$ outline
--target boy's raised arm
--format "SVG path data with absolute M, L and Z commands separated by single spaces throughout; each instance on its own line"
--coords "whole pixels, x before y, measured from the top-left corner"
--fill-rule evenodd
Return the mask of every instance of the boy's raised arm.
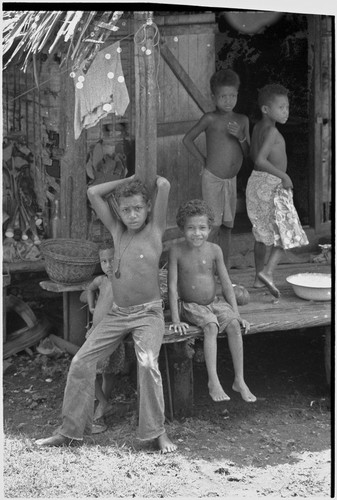
M 155 198 L 153 203 L 153 207 L 151 221 L 152 225 L 160 230 L 163 235 L 166 228 L 167 211 L 168 201 L 170 189 L 170 182 L 165 178 L 157 175 L 156 182 L 156 189 Z
M 133 178 L 128 176 L 128 178 L 120 179 L 100 184 L 94 185 L 89 187 L 87 191 L 87 195 L 90 202 L 97 215 L 108 230 L 112 235 L 119 223 L 119 221 L 115 213 L 111 211 L 108 203 L 105 199 L 107 195 L 111 194 L 114 189 L 121 184 L 128 182 Z

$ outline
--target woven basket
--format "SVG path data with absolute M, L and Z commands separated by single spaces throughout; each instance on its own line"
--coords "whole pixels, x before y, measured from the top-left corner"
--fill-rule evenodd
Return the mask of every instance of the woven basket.
M 44 240 L 40 245 L 41 254 L 44 258 L 46 271 L 50 279 L 56 283 L 65 284 L 73 284 L 87 281 L 91 278 L 100 259 L 99 258 L 98 246 L 94 243 L 90 241 L 78 239 L 68 239 L 59 238 Z

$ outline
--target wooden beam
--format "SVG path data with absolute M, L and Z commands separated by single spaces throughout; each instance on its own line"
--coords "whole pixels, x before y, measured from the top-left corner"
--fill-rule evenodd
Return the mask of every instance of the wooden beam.
M 210 33 L 210 34 L 214 33 L 218 33 L 218 28 L 216 24 L 210 23 L 204 24 L 194 24 L 172 25 L 166 25 L 160 26 L 160 30 L 161 36 L 183 36 L 205 34 Z
M 87 210 L 87 185 L 85 165 L 86 163 L 86 134 L 84 130 L 78 140 L 75 140 L 74 131 L 74 120 L 75 92 L 74 81 L 70 77 L 68 72 L 64 72 L 61 76 L 61 99 L 60 122 L 60 146 L 65 152 L 60 162 L 61 170 L 60 202 L 61 208 L 61 236 L 67 238 L 87 238 L 88 221 Z
M 204 113 L 210 110 L 212 106 L 212 104 L 209 99 L 205 98 L 203 94 L 199 90 L 188 74 L 176 58 L 172 53 L 165 43 L 162 43 L 160 51 L 161 55 L 172 71 L 199 107 Z
M 136 111 L 135 140 L 136 144 L 135 159 L 135 171 L 136 177 L 140 178 L 151 191 L 154 189 L 157 172 L 157 92 L 156 81 L 155 44 L 157 40 L 156 30 L 154 26 L 147 23 L 147 19 L 152 19 L 152 13 L 148 11 L 134 12 L 135 51 L 134 55 L 135 65 L 135 93 Z
M 172 26 L 176 27 L 186 25 L 190 27 L 196 25 L 198 26 L 209 25 L 217 26 L 215 19 L 215 14 L 212 12 L 203 12 L 199 14 L 182 14 L 165 16 L 156 16 L 156 22 L 161 30 L 165 27 Z

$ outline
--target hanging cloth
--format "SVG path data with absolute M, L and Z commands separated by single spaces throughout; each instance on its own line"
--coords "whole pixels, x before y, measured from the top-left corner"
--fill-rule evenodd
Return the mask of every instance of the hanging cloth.
M 293 194 L 291 189 L 286 189 L 279 185 L 276 189 L 274 200 L 275 214 L 274 212 L 275 220 L 275 224 L 274 245 L 283 247 L 286 250 L 291 248 L 304 246 L 310 244 L 300 222 L 298 215 L 293 203 Z
M 74 119 L 75 139 L 79 138 L 83 128 L 87 129 L 96 125 L 99 121 L 110 113 L 115 113 L 123 117 L 129 103 L 129 96 L 123 73 L 120 54 L 122 50 L 118 41 L 98 53 L 85 74 L 85 70 L 86 60 L 84 60 L 77 72 L 72 72 L 71 76 L 74 78 L 75 90 L 75 114 Z

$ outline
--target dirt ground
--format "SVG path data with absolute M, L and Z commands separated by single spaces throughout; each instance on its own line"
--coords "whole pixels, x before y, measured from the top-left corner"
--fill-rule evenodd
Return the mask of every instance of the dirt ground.
M 249 492 L 254 492 L 259 496 L 267 496 L 279 491 L 282 497 L 332 497 L 331 426 L 331 408 L 330 389 L 326 382 L 323 351 L 324 341 L 322 330 L 313 331 L 279 332 L 244 337 L 245 357 L 245 376 L 250 389 L 259 398 L 255 404 L 246 404 L 231 388 L 233 370 L 226 339 L 219 340 L 218 368 L 224 388 L 231 397 L 230 402 L 213 404 L 207 393 L 207 377 L 200 344 L 195 345 L 196 353 L 194 360 L 194 401 L 193 416 L 179 422 L 168 423 L 168 433 L 187 457 L 190 464 L 203 471 L 198 480 L 193 476 L 188 487 L 169 495 L 184 497 L 219 496 L 216 481 L 226 480 L 226 495 L 249 496 Z M 50 435 L 59 422 L 64 387 L 71 356 L 63 353 L 58 358 L 49 358 L 32 348 L 31 355 L 23 352 L 8 359 L 9 364 L 3 376 L 4 416 L 5 433 L 21 435 L 33 439 Z M 123 419 L 133 417 L 135 422 L 136 388 L 135 374 L 118 375 L 111 399 L 117 411 L 105 421 L 111 429 Z M 107 438 L 105 433 L 95 437 L 97 443 L 103 443 Z

